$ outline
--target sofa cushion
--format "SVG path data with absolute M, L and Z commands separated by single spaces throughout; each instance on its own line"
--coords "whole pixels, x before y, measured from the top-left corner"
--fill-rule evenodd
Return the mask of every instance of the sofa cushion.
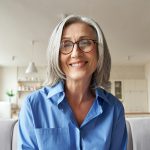
M 16 122 L 16 120 L 8 119 L 10 120 L 6 119 L 0 119 L 0 149 L 3 150 L 11 150 L 12 144 L 13 129 Z
M 133 143 L 132 137 L 131 128 L 128 120 L 126 120 L 126 125 L 127 129 L 128 137 L 127 150 L 133 150 L 133 144 L 132 141 Z
M 127 119 L 130 125 L 131 129 L 133 144 L 133 150 L 150 150 L 150 117 L 143 117 L 141 118 L 129 118 Z
M 12 150 L 17 150 L 17 140 L 18 134 L 17 136 L 18 132 L 18 121 L 17 121 L 14 126 L 14 128 L 12 140 Z

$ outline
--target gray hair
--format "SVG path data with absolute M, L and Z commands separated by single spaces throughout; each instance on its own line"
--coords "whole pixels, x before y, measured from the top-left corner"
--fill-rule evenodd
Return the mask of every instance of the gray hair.
M 48 61 L 47 74 L 47 78 L 45 82 L 45 85 L 53 86 L 54 85 L 59 81 L 63 79 L 64 80 L 65 80 L 65 76 L 60 67 L 59 62 L 59 51 L 61 39 L 64 27 L 69 24 L 71 24 L 77 22 L 83 22 L 87 24 L 93 28 L 96 31 L 98 43 L 98 59 L 97 68 L 95 72 L 93 73 L 91 85 L 93 87 L 101 87 L 107 89 L 107 88 L 109 85 L 109 81 L 111 65 L 111 59 L 108 47 L 103 33 L 100 27 L 93 19 L 83 16 L 74 15 L 70 15 L 65 18 L 57 25 L 53 31 L 49 41 L 48 50 Z

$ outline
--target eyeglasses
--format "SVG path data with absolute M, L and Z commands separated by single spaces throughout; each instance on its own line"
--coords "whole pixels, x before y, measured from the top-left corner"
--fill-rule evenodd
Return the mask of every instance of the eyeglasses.
M 82 39 L 74 43 L 73 42 L 68 40 L 64 41 L 61 42 L 60 47 L 60 52 L 64 54 L 68 54 L 72 52 L 75 44 L 77 44 L 78 48 L 81 50 L 86 53 L 89 52 L 94 49 L 95 44 L 97 44 L 97 41 L 96 40 L 88 39 Z

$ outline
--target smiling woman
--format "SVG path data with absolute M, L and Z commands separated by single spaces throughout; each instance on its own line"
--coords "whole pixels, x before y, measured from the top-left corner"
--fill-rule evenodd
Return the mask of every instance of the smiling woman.
M 70 80 L 71 84 L 76 84 L 77 82 L 75 81 L 81 81 L 85 83 L 82 85 L 91 84 L 87 82 L 90 82 L 93 72 L 95 72 L 97 65 L 98 58 L 97 57 L 97 45 L 95 41 L 96 41 L 95 32 L 90 26 L 84 23 L 78 22 L 77 22 L 66 27 L 63 32 L 62 36 L 62 40 L 60 52 L 60 63 L 61 69 L 63 72 L 68 82 L 67 81 L 68 85 Z
M 124 110 L 122 103 L 115 97 L 105 90 L 109 84 L 109 80 L 111 64 L 111 60 L 106 41 L 101 29 L 97 23 L 88 17 L 70 15 L 57 25 L 51 36 L 48 49 L 48 75 L 44 87 L 29 95 L 24 102 L 19 117 L 19 141 L 18 146 L 19 150 L 27 149 L 40 150 L 51 150 L 49 149 L 58 150 L 69 150 L 113 150 L 126 150 L 127 140 L 127 132 L 125 123 Z

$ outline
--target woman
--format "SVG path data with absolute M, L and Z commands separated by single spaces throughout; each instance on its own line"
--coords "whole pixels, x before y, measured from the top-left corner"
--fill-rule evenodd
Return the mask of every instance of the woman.
M 30 94 L 24 102 L 19 117 L 19 150 L 27 149 L 34 150 L 126 150 L 127 134 L 123 107 L 120 101 L 105 90 L 104 90 L 109 84 L 109 80 L 111 61 L 109 51 L 103 34 L 98 24 L 90 18 L 79 16 L 70 15 L 57 25 L 51 36 L 48 49 L 48 75 L 46 85 L 41 89 Z

